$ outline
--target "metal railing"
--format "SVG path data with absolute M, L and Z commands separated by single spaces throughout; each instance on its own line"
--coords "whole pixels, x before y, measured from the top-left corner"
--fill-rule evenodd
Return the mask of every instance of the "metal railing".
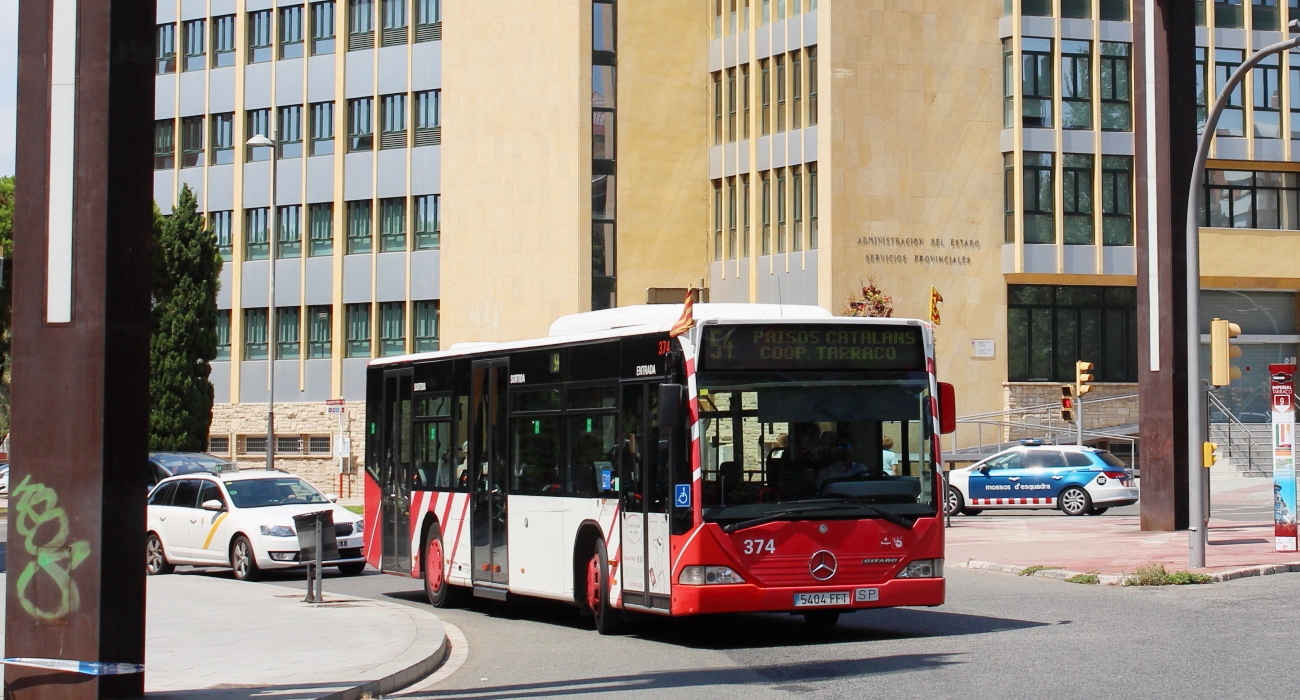
M 1234 427 L 1245 436 L 1247 460 L 1247 471 L 1254 471 L 1254 453 L 1257 447 L 1261 449 L 1267 447 L 1271 450 L 1271 445 L 1266 446 L 1256 441 L 1255 436 L 1248 426 L 1235 415 L 1217 395 L 1212 392 L 1206 392 L 1209 407 L 1215 409 L 1226 418 L 1228 436 L 1227 451 L 1230 456 L 1232 452 Z
M 972 453 L 978 455 L 991 454 L 1018 443 L 1020 439 L 1011 439 L 1013 432 L 1029 433 L 1026 437 L 1040 438 L 1055 444 L 1069 443 L 1078 437 L 1078 428 L 1059 421 L 1060 403 L 1054 402 L 1019 407 L 958 417 L 957 426 L 975 426 L 977 442 L 959 447 L 958 432 L 951 433 L 949 454 Z M 1138 437 L 1103 428 L 1089 429 L 1084 428 L 1083 433 L 1084 440 L 1104 440 L 1127 442 L 1132 450 L 1138 441 Z M 1084 402 L 1084 407 L 1108 402 L 1133 399 L 1137 397 L 1137 393 L 1095 398 Z M 992 440 L 986 443 L 986 426 L 990 429 Z

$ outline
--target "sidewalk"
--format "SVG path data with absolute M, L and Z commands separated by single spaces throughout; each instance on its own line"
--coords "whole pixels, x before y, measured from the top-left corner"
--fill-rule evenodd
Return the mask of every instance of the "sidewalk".
M 1056 512 L 987 511 L 978 517 L 954 516 L 947 537 L 947 559 L 950 565 L 1005 570 L 1033 566 L 1059 567 L 1066 572 L 1086 572 L 1114 575 L 1129 573 L 1148 563 L 1162 564 L 1170 571 L 1188 569 L 1188 532 L 1142 532 L 1136 506 L 1113 515 L 1068 517 Z M 1237 570 L 1295 564 L 1300 571 L 1300 552 L 1273 552 L 1272 479 L 1216 477 L 1212 481 L 1212 510 L 1205 568 L 1196 571 L 1236 578 Z M 1244 574 L 1272 573 L 1276 570 L 1268 569 Z
M 443 626 L 433 614 L 401 605 L 326 594 L 326 603 L 314 606 L 303 603 L 304 592 L 277 586 L 247 583 L 211 575 L 190 573 L 149 578 L 146 661 L 146 691 L 149 698 L 207 700 L 242 700 L 254 698 L 355 700 L 367 693 L 378 697 L 409 685 L 437 669 L 448 650 Z

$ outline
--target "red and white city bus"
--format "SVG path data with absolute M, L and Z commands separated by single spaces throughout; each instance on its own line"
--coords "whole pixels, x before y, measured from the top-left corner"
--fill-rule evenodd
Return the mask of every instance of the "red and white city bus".
M 936 382 L 931 327 L 919 320 L 835 317 L 819 307 L 736 304 L 697 304 L 691 330 L 671 338 L 680 305 L 626 307 L 562 317 L 546 338 L 497 344 L 470 344 L 445 351 L 374 360 L 367 377 L 366 557 L 379 570 L 422 578 L 431 603 L 445 607 L 466 594 L 495 599 L 524 595 L 566 601 L 590 611 L 603 634 L 619 628 L 623 610 L 669 615 L 769 611 L 800 612 L 812 624 L 833 624 L 842 613 L 864 608 L 941 605 L 944 601 L 942 487 L 938 434 L 951 428 L 954 413 L 951 386 Z

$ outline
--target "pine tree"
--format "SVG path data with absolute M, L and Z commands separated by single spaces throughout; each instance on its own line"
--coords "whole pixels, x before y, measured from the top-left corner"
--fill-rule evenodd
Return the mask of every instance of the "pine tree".
M 163 218 L 155 206 L 152 295 L 150 448 L 154 450 L 205 451 L 212 418 L 213 387 L 209 380 L 210 364 L 216 354 L 217 293 L 222 262 L 213 233 L 206 226 L 193 193 L 185 185 L 170 217 Z
M 0 279 L 0 351 L 0 441 L 9 433 L 9 394 L 10 378 L 11 310 L 13 233 L 14 199 L 14 176 L 0 177 Z

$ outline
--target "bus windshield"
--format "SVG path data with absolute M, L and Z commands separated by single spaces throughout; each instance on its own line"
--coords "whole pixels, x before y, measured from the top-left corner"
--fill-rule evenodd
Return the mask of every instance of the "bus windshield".
M 928 375 L 911 373 L 903 379 L 865 379 L 848 375 L 811 377 L 770 372 L 722 378 L 700 377 L 701 448 L 703 452 L 703 512 L 706 521 L 729 523 L 774 519 L 883 517 L 894 521 L 935 515 Z

